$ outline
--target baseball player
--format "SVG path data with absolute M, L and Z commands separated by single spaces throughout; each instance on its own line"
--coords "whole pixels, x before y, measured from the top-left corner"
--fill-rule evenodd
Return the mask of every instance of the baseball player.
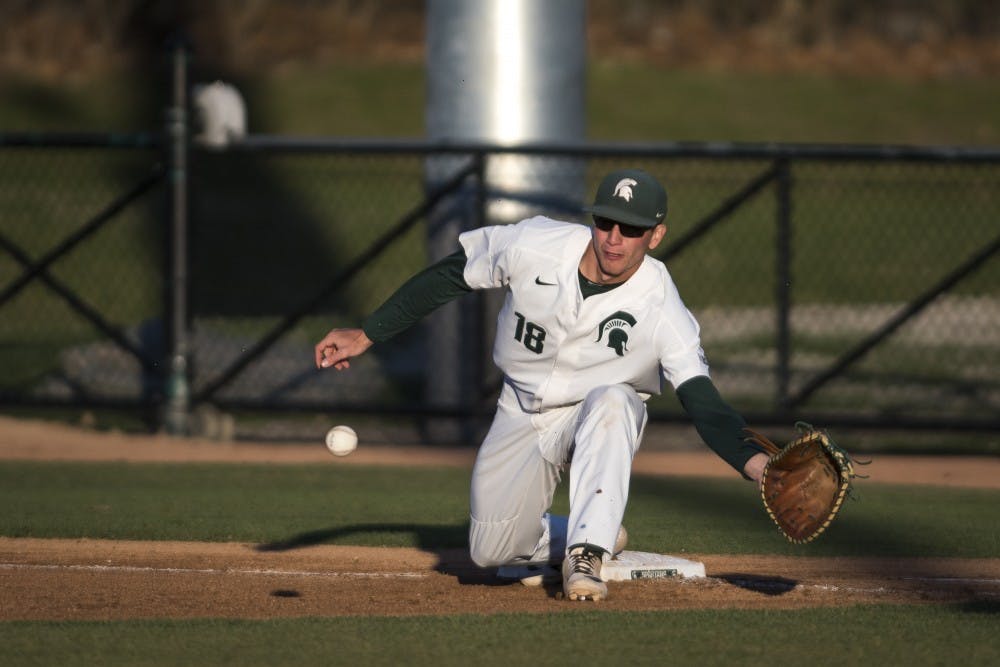
M 710 378 L 695 319 L 685 307 L 665 266 L 646 254 L 664 240 L 667 193 L 659 182 L 644 170 L 624 169 L 611 172 L 600 183 L 592 206 L 584 207 L 593 217 L 593 227 L 538 216 L 510 225 L 484 227 L 459 235 L 460 250 L 411 278 L 357 329 L 333 329 L 314 347 L 317 367 L 347 369 L 350 359 L 399 333 L 441 305 L 474 289 L 502 288 L 506 297 L 498 318 L 492 358 L 505 377 L 493 422 L 478 452 L 471 479 L 470 550 L 473 561 L 483 567 L 536 567 L 560 577 L 568 600 L 602 600 L 608 596 L 601 574 L 602 563 L 625 548 L 626 534 L 621 525 L 628 496 L 632 460 L 640 444 L 647 419 L 645 400 L 669 381 L 705 443 L 746 478 L 758 481 L 768 456 L 754 443 L 745 441 L 744 419 L 722 400 Z M 548 514 L 561 473 L 569 466 L 569 517 Z

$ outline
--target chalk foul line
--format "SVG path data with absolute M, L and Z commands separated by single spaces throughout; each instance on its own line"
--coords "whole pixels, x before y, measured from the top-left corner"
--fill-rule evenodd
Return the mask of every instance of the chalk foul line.
M 13 570 L 52 570 L 121 573 L 205 574 L 216 575 L 234 574 L 247 575 L 347 578 L 407 578 L 416 579 L 428 577 L 427 573 L 419 572 L 347 572 L 284 570 L 245 568 L 185 568 L 91 564 L 87 565 L 73 564 L 33 564 L 0 562 L 0 569 Z

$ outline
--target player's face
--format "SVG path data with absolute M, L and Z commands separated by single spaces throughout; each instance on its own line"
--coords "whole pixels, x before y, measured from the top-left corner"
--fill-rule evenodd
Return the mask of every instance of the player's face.
M 605 218 L 595 217 L 593 231 L 593 247 L 600 281 L 606 283 L 624 282 L 639 269 L 647 251 L 658 246 L 666 232 L 665 226 L 661 224 L 649 229 L 625 225 Z

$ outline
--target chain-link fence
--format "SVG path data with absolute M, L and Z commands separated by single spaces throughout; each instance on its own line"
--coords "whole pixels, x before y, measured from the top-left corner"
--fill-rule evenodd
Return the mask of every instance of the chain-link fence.
M 161 392 L 158 368 L 162 360 L 158 322 L 164 317 L 164 174 L 156 153 L 134 141 L 132 147 L 4 148 L 0 154 L 0 289 L 0 393 L 4 403 L 83 404 L 94 402 L 155 405 Z
M 472 317 L 475 345 L 450 351 L 452 368 L 437 367 L 441 332 L 420 325 L 358 359 L 347 374 L 316 371 L 311 347 L 331 326 L 353 326 L 433 257 L 427 242 L 440 209 L 465 200 L 463 226 L 504 222 L 505 200 L 564 219 L 585 222 L 578 211 L 605 171 L 625 165 L 643 167 L 667 183 L 670 198 L 667 240 L 658 250 L 701 326 L 704 346 L 722 395 L 756 421 L 784 422 L 801 416 L 822 423 L 999 428 L 1000 394 L 1000 154 L 965 150 L 776 146 L 608 146 L 505 148 L 400 143 L 296 142 L 253 136 L 226 151 L 195 151 L 190 160 L 186 275 L 188 403 L 229 409 L 383 413 L 456 416 L 488 414 L 498 380 L 487 359 L 494 302 L 477 294 L 462 297 L 457 308 Z M 166 400 L 173 278 L 169 254 L 171 181 L 154 146 L 13 146 L 0 144 L 0 388 L 0 405 L 128 407 L 156 412 Z M 519 154 L 531 165 L 533 188 L 528 198 L 495 185 L 490 162 Z M 442 373 L 460 373 L 463 390 L 455 401 L 434 400 L 433 387 Z M 448 182 L 428 182 L 427 164 L 443 156 L 466 169 Z M 649 402 L 654 419 L 684 418 L 670 390 Z

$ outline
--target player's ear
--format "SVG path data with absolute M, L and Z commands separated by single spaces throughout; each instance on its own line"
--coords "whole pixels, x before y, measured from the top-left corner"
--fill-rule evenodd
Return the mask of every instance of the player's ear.
M 656 225 L 654 228 L 648 244 L 648 249 L 651 250 L 655 249 L 660 243 L 666 235 L 666 225 L 662 223 Z

